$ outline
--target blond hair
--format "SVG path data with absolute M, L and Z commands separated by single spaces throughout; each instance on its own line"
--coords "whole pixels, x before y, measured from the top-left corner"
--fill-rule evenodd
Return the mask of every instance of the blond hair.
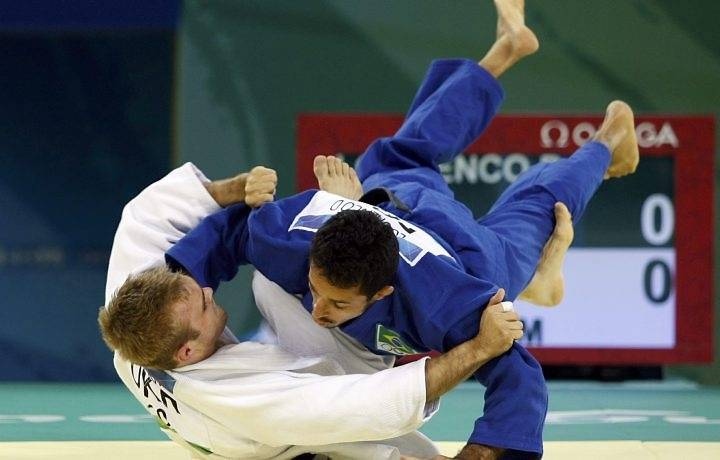
M 187 298 L 188 292 L 183 281 L 183 275 L 172 271 L 165 265 L 130 276 L 115 293 L 107 306 L 100 309 L 98 320 L 104 342 L 124 358 L 136 364 L 153 368 L 167 370 L 179 366 L 174 356 L 176 352 L 185 342 L 199 337 L 199 331 L 191 329 L 189 325 L 174 318 L 172 306 L 177 302 Z

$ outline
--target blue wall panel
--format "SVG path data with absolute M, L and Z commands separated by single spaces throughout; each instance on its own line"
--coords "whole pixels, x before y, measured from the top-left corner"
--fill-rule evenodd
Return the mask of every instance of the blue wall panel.
M 49 33 L 0 33 L 0 184 L 0 376 L 0 380 L 101 380 L 114 378 L 110 354 L 100 339 L 96 323 L 97 309 L 103 303 L 106 268 L 114 231 L 124 204 L 141 189 L 167 172 L 170 167 L 170 143 L 169 128 L 174 31 L 166 30 L 149 31 Z

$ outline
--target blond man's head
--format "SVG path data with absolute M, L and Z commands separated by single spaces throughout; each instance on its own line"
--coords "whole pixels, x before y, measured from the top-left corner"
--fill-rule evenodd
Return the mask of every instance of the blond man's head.
M 179 366 L 176 356 L 177 350 L 189 341 L 197 338 L 200 332 L 192 328 L 189 322 L 180 320 L 173 306 L 187 299 L 190 294 L 186 286 L 185 275 L 171 271 L 166 265 L 133 275 L 118 289 L 107 306 L 100 309 L 98 320 L 104 341 L 112 349 L 118 352 L 124 358 L 132 362 L 143 366 L 160 369 L 172 369 Z

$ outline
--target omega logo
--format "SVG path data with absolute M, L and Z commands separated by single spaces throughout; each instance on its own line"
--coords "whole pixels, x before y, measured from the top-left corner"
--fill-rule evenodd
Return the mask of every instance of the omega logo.
M 568 146 L 570 142 L 579 147 L 590 140 L 595 134 L 598 128 L 590 122 L 580 122 L 571 128 L 564 122 L 560 120 L 549 120 L 542 127 L 540 131 L 540 139 L 542 147 L 549 148 L 563 148 Z M 641 122 L 636 127 L 636 134 L 639 146 L 643 148 L 658 147 L 668 145 L 674 147 L 679 147 L 679 141 L 670 123 L 665 121 L 659 130 L 653 122 Z

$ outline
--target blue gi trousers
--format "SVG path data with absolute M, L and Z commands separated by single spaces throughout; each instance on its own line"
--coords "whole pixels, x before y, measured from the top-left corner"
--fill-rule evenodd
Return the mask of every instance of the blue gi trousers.
M 554 203 L 565 202 L 576 224 L 602 180 L 612 156 L 606 146 L 597 142 L 587 143 L 570 157 L 553 163 L 543 163 L 533 166 L 508 187 L 485 216 L 476 220 L 469 209 L 456 201 L 440 173 L 439 164 L 451 160 L 462 152 L 491 121 L 504 95 L 496 80 L 472 61 L 435 61 L 415 98 L 404 124 L 394 136 L 377 140 L 358 161 L 356 168 L 365 191 L 378 187 L 388 188 L 411 209 L 407 212 L 393 211 L 405 219 L 432 231 L 454 250 L 467 273 L 506 289 L 508 299 L 514 300 L 531 280 L 543 249 L 554 228 Z M 524 347 L 515 344 L 507 353 L 491 361 L 476 372 L 475 376 L 486 388 L 484 414 L 477 421 L 469 442 L 508 448 L 508 456 L 533 458 L 542 455 L 542 433 L 547 407 L 547 392 L 540 366 Z M 469 315 L 467 320 L 453 326 L 445 341 L 445 348 L 449 349 L 475 336 L 478 330 L 479 316 Z

